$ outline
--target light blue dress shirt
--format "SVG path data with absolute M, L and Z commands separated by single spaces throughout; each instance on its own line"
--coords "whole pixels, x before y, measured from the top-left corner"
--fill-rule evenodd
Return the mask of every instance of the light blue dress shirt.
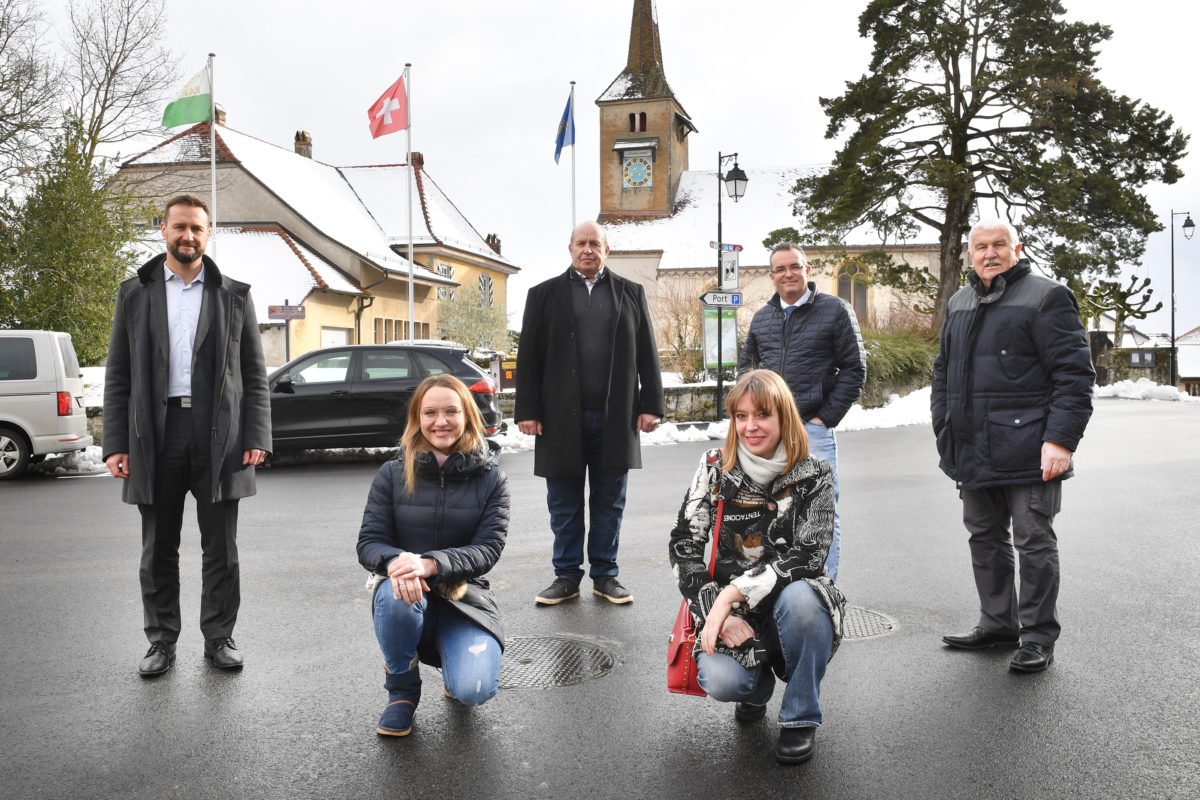
M 166 296 L 169 342 L 169 360 L 168 397 L 192 396 L 192 373 L 195 338 L 203 300 L 204 270 L 202 265 L 199 275 L 190 283 L 185 285 L 183 279 L 171 271 L 164 262 L 163 268 Z

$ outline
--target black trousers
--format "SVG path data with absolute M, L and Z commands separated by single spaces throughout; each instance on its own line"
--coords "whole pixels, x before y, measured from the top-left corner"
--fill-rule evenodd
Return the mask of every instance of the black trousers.
M 190 409 L 170 407 L 167 414 L 164 445 L 159 453 L 154 485 L 154 505 L 139 504 L 142 521 L 142 556 L 139 574 L 143 601 L 145 633 L 149 641 L 175 642 L 181 630 L 179 568 L 179 549 L 185 498 L 190 490 L 196 501 L 202 556 L 201 630 L 205 639 L 230 637 L 235 625 L 240 602 L 239 566 L 236 539 L 238 500 L 211 503 L 212 483 L 207 430 L 197 430 Z

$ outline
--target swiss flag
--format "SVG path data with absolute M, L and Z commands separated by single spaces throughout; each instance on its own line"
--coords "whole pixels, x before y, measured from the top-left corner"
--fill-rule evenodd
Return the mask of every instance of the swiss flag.
M 408 110 L 403 75 L 384 92 L 374 104 L 368 109 L 369 128 L 373 138 L 399 131 L 404 130 L 408 127 Z

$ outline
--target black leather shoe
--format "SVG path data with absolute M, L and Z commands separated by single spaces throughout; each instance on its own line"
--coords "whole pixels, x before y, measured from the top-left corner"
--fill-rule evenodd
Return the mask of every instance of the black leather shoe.
M 143 677 L 153 677 L 163 674 L 169 670 L 175 658 L 174 645 L 164 642 L 153 642 L 138 666 L 139 673 Z
M 1029 673 L 1044 671 L 1053 661 L 1054 655 L 1054 647 L 1033 643 L 1024 643 L 1010 663 L 1010 670 Z
M 976 626 L 971 632 L 963 635 L 947 635 L 942 637 L 943 642 L 953 648 L 969 650 L 977 650 L 992 647 L 1014 648 L 1020 645 L 1019 635 L 1015 633 L 990 632 Z
M 756 704 L 745 702 L 738 702 L 735 706 L 735 719 L 739 722 L 745 723 L 760 720 L 766 715 L 766 704 Z
M 804 763 L 814 755 L 816 726 L 806 727 L 789 727 L 781 728 L 776 748 L 776 755 L 778 763 L 791 765 Z
M 241 669 L 244 664 L 243 656 L 237 648 L 232 638 L 226 637 L 216 639 L 206 640 L 204 654 L 205 659 L 218 668 L 228 670 Z

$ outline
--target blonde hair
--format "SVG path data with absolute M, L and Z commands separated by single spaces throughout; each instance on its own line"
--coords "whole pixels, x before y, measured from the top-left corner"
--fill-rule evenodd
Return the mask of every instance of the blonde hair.
M 410 495 L 415 489 L 415 461 L 417 455 L 434 449 L 422 433 L 420 423 L 421 406 L 425 395 L 433 388 L 446 388 L 455 392 L 460 401 L 465 418 L 464 432 L 452 447 L 452 452 L 471 452 L 482 448 L 485 439 L 482 418 L 471 394 L 463 382 L 451 374 L 438 374 L 426 378 L 418 385 L 408 405 L 406 428 L 399 444 L 401 448 L 401 459 L 405 474 L 405 484 Z
M 722 470 L 729 471 L 737 464 L 736 407 L 746 395 L 751 397 L 757 410 L 765 414 L 777 414 L 780 420 L 781 441 L 784 445 L 787 461 L 784 473 L 808 456 L 809 450 L 807 435 L 791 391 L 783 379 L 775 372 L 765 369 L 756 369 L 743 374 L 729 391 L 726 400 L 726 409 L 730 422 L 723 451 Z

